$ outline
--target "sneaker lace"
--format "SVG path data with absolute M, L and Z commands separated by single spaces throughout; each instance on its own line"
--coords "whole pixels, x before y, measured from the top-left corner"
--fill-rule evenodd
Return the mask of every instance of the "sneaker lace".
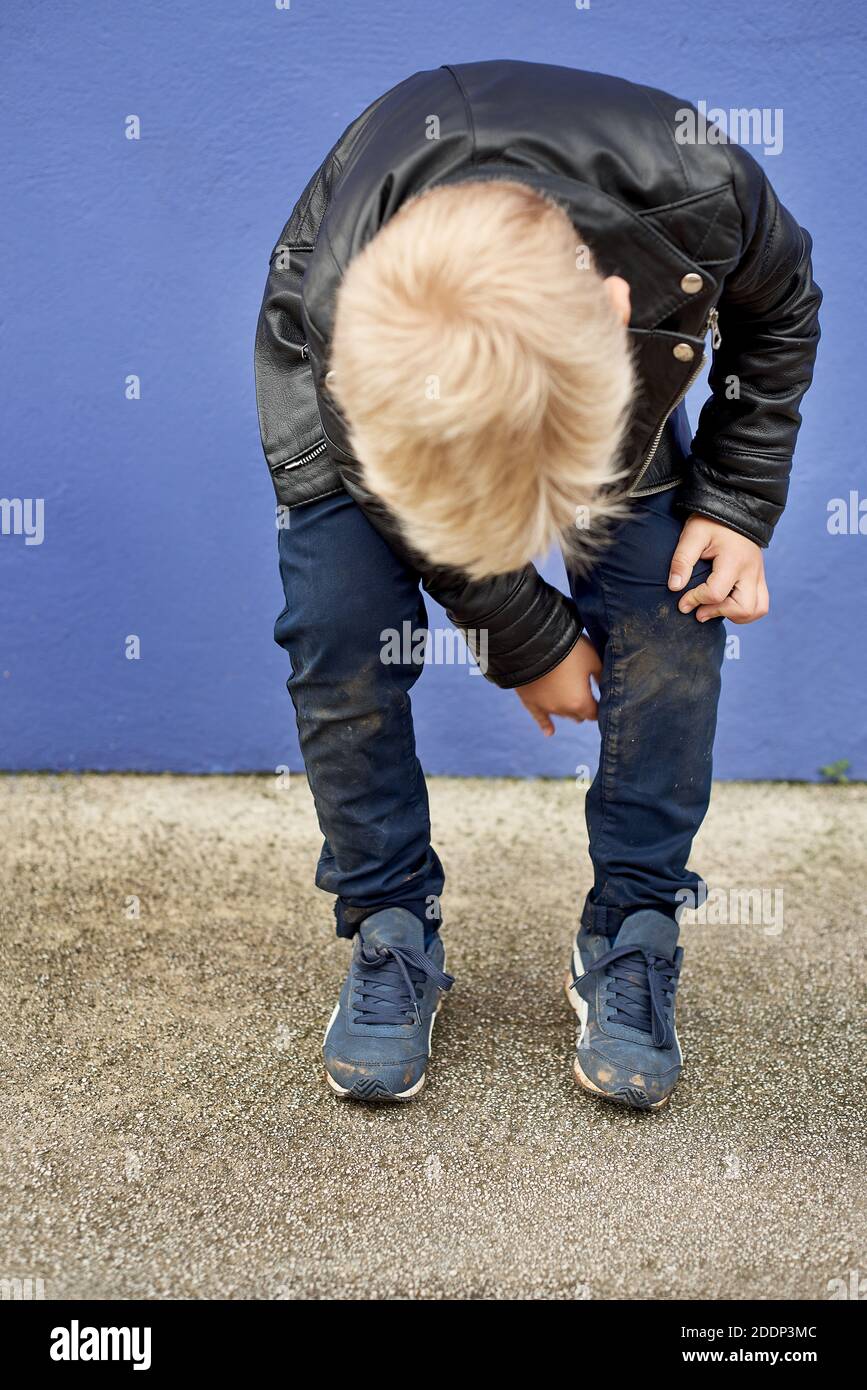
M 609 997 L 614 1021 L 651 1035 L 653 1046 L 666 1050 L 673 1046 L 674 1034 L 671 1019 L 671 1007 L 678 974 L 678 964 L 633 944 L 613 948 L 591 964 L 572 986 L 586 999 L 585 984 L 599 972 L 605 973 L 609 984 Z
M 455 978 L 438 969 L 426 953 L 414 947 L 385 945 L 372 947 L 362 945 L 355 969 L 355 1022 L 380 1025 L 403 1025 L 410 1019 L 421 1025 L 421 1017 L 418 1005 L 418 989 L 428 977 L 443 991 L 451 988 Z

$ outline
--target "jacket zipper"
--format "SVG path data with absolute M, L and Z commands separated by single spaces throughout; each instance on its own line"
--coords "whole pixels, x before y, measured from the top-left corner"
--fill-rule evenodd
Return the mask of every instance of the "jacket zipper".
M 327 447 L 324 439 L 296 458 L 276 466 L 279 471 L 289 471 L 308 463 L 323 453 Z M 302 361 L 309 361 L 309 344 L 305 341 L 301 346 L 300 351 Z
M 629 488 L 631 494 L 644 477 L 657 451 L 666 425 L 671 416 L 685 397 L 704 368 L 708 355 L 703 351 L 700 361 L 687 380 L 673 403 L 665 414 L 656 432 L 638 473 Z M 705 335 L 710 331 L 713 350 L 717 350 L 721 345 L 722 340 L 718 324 L 718 312 L 716 307 L 711 307 L 704 329 Z
M 288 462 L 276 466 L 279 471 L 289 471 L 308 463 L 323 453 L 326 449 L 326 443 L 324 439 L 295 459 Z

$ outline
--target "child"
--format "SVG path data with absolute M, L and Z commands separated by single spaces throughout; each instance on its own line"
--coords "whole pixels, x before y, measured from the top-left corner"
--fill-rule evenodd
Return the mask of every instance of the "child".
M 665 1104 L 681 1072 L 674 1003 L 681 962 L 676 909 L 702 882 L 684 866 L 708 803 L 725 618 L 747 624 L 769 610 L 762 554 L 784 505 L 792 455 L 818 339 L 819 292 L 811 278 L 810 243 L 751 157 L 693 119 L 694 143 L 682 143 L 688 105 L 656 90 L 599 74 L 500 60 L 419 72 L 379 99 L 349 127 L 306 188 L 273 253 L 255 348 L 262 439 L 278 499 L 290 519 L 278 534 L 285 603 L 274 634 L 291 659 L 290 691 L 324 842 L 316 883 L 336 895 L 337 934 L 355 938 L 351 967 L 324 1040 L 327 1081 L 341 1097 L 407 1100 L 423 1087 L 437 1002 L 449 986 L 437 914 L 444 873 L 431 843 L 425 780 L 415 752 L 409 692 L 424 664 L 416 651 L 383 661 L 382 632 L 426 623 L 420 583 L 474 641 L 484 633 L 486 676 L 517 695 L 547 736 L 556 717 L 599 720 L 602 756 L 586 805 L 594 880 L 573 946 L 568 993 L 580 1017 L 574 1075 L 588 1092 L 644 1110 Z M 706 334 L 712 334 L 711 394 L 691 440 L 682 398 L 702 370 Z M 564 546 L 572 599 L 546 584 L 531 562 L 555 540 Z

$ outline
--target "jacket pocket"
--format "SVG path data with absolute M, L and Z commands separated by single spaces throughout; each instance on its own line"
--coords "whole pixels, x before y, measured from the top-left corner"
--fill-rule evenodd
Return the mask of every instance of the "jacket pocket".
M 272 480 L 279 504 L 290 508 L 310 502 L 329 494 L 343 489 L 343 484 L 337 467 L 330 455 L 323 435 L 313 446 L 296 457 L 270 466 Z

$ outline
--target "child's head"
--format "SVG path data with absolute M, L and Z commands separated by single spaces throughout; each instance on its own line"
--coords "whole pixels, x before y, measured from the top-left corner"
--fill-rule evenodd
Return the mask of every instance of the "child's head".
M 616 277 L 601 278 L 564 211 L 527 186 L 503 180 L 437 187 L 407 203 L 351 263 L 339 292 L 332 352 L 332 393 L 344 413 L 367 486 L 393 511 L 411 545 L 433 563 L 457 567 L 476 579 L 518 568 L 573 530 L 579 505 L 597 522 L 606 511 L 598 489 L 612 480 L 634 381 L 627 337 L 628 286 Z

